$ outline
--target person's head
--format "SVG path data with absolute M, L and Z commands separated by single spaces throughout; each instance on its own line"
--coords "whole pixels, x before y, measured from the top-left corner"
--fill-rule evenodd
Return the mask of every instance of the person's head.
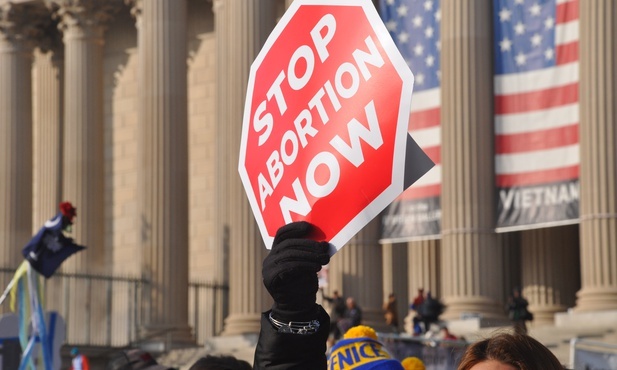
M 232 356 L 222 355 L 216 356 L 208 355 L 197 360 L 188 370 L 252 370 L 252 366 L 247 362 L 243 360 L 238 359 Z
M 390 301 L 394 301 L 396 298 L 395 294 L 394 293 L 390 293 L 388 297 L 388 298 Z
M 124 349 L 117 352 L 112 355 L 107 365 L 106 370 L 142 370 L 146 369 L 151 370 L 174 370 L 174 368 L 167 367 L 158 363 L 151 353 L 138 348 L 127 348 L 129 349 Z
M 353 309 L 356 305 L 355 301 L 353 297 L 348 297 L 346 300 L 346 306 L 351 309 L 352 307 Z
M 404 369 L 407 370 L 425 370 L 426 368 L 424 362 L 419 358 L 414 356 L 410 356 L 410 357 L 405 358 L 401 363 Z
M 352 369 L 357 369 L 404 370 L 402 364 L 388 352 L 387 348 L 378 340 L 377 334 L 373 328 L 363 325 L 359 325 L 351 328 L 344 333 L 343 338 L 333 345 L 328 356 L 328 369 L 335 370 Z
M 424 295 L 424 290 L 423 288 L 419 288 L 418 291 L 418 295 Z
M 513 290 L 512 295 L 513 293 L 513 297 L 517 298 L 521 296 L 520 295 L 521 293 L 519 288 L 517 287 L 516 286 Z
M 71 356 L 74 357 L 78 355 L 79 353 L 79 351 L 77 347 L 73 347 L 70 352 Z
M 59 203 L 59 208 L 62 215 L 62 229 L 65 230 L 70 231 L 70 227 L 73 225 L 73 221 L 76 216 L 76 209 L 69 201 Z
M 336 290 L 335 289 L 332 293 L 333 297 L 334 297 L 338 298 L 339 296 L 339 292 Z
M 467 348 L 463 356 L 457 369 L 460 370 L 564 370 L 564 366 L 559 361 L 552 352 L 537 340 L 527 335 L 514 333 L 499 333 L 490 338 L 479 341 Z

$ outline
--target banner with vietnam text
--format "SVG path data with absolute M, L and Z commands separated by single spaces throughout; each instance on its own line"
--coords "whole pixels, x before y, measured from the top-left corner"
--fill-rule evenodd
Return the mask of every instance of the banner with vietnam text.
M 578 90 L 579 79 L 578 50 L 579 29 L 578 16 L 578 0 L 549 0 L 540 2 L 528 0 L 494 0 L 494 48 L 495 74 L 494 78 L 495 98 L 495 163 L 498 212 L 497 231 L 503 231 L 533 228 L 577 222 L 579 211 L 579 115 Z
M 409 132 L 412 137 L 435 164 L 433 168 L 410 187 L 388 207 L 382 219 L 382 243 L 401 242 L 413 240 L 438 238 L 441 230 L 441 155 L 440 109 L 441 103 L 440 86 L 440 1 L 436 0 L 428 2 L 423 0 L 380 0 L 380 14 L 399 50 L 407 62 L 415 77 L 415 83 L 410 115 Z

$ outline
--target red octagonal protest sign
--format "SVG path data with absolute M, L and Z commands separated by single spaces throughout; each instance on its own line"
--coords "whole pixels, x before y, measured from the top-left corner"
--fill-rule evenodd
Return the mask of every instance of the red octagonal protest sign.
M 266 246 L 270 249 L 277 228 L 294 221 L 307 220 L 319 228 L 316 238 L 330 241 L 333 254 L 403 191 L 406 140 L 413 83 L 413 76 L 370 0 L 295 0 L 275 28 L 251 67 L 244 114 L 239 163 L 239 172 Z

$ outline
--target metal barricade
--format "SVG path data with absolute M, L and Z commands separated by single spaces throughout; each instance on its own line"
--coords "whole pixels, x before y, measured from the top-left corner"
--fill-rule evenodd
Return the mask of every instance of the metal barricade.
M 569 368 L 576 370 L 612 370 L 617 369 L 617 344 L 590 340 L 577 338 L 572 338 L 570 342 L 570 361 Z
M 66 321 L 66 343 L 82 346 L 122 348 L 142 341 L 139 328 L 145 323 L 145 313 L 144 290 L 149 286 L 149 282 L 138 278 L 83 274 L 69 274 L 58 272 L 50 279 L 42 279 L 43 307 L 48 311 L 57 311 Z M 198 344 L 205 344 L 206 339 L 218 335 L 222 331 L 228 292 L 228 286 L 205 282 L 191 282 L 189 286 L 189 324 L 193 329 L 193 334 Z M 0 268 L 0 289 L 4 290 L 14 275 L 15 269 Z M 0 314 L 10 312 L 9 302 L 5 302 L 0 308 Z
M 461 340 L 444 340 L 432 338 L 414 337 L 404 334 L 378 333 L 379 339 L 389 351 L 392 356 L 402 361 L 404 359 L 408 357 L 417 357 L 423 361 L 427 370 L 456 370 L 462 356 L 469 343 Z

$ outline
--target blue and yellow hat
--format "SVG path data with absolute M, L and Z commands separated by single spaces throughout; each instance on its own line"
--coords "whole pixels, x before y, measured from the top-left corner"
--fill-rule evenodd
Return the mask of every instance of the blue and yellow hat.
M 364 326 L 358 326 L 350 329 L 345 335 L 344 338 L 338 341 L 331 349 L 328 359 L 328 370 L 345 370 L 350 369 L 367 370 L 371 369 L 378 370 L 404 370 L 403 366 L 397 359 L 393 358 L 383 345 L 377 340 L 377 336 L 372 328 Z

